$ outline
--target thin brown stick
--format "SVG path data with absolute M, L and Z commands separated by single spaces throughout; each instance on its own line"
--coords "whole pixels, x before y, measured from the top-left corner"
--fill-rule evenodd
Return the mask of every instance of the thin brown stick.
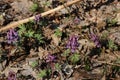
M 120 67 L 120 64 L 111 63 L 103 61 L 97 61 L 95 62 L 106 64 L 114 66 L 116 66 Z
M 26 23 L 29 22 L 30 20 L 34 20 L 35 19 L 35 16 L 30 17 L 22 20 L 21 20 L 8 24 L 7 26 L 5 26 L 0 29 L 0 32 L 3 31 L 10 29 L 10 28 L 15 28 L 24 23 Z M 80 0 L 74 0 L 74 1 L 71 1 L 64 4 L 62 5 L 57 7 L 57 8 L 51 9 L 51 10 L 44 12 L 40 14 L 42 18 L 44 16 L 48 15 L 48 14 L 54 13 L 54 12 L 59 11 L 61 9 L 65 8 L 65 6 L 69 6 L 76 3 L 79 2 Z M 66 5 L 64 6 L 64 5 Z

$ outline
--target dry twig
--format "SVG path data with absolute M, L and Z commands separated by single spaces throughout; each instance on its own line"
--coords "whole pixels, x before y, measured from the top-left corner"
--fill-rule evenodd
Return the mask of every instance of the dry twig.
M 96 62 L 104 64 L 113 65 L 111 66 L 116 66 L 120 67 L 120 64 L 111 63 L 103 61 L 96 61 Z

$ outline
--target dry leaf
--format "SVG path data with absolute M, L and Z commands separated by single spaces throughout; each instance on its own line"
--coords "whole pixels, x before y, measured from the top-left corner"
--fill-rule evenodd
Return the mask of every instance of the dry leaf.
M 103 77 L 102 76 L 101 80 L 106 80 L 106 78 L 104 74 Z
M 57 37 L 54 33 L 52 36 L 53 42 L 54 42 L 56 46 L 58 46 L 60 41 L 61 41 L 61 37 Z
M 31 75 L 36 78 L 37 78 L 37 74 L 35 72 L 28 64 L 24 64 L 23 67 L 24 71 L 23 69 L 22 74 L 28 76 L 26 75 Z
M 39 50 L 38 54 L 40 59 L 43 59 L 47 54 L 48 56 L 48 51 L 42 48 L 43 47 L 38 47 L 40 48 L 37 50 Z
M 23 13 L 21 14 L 26 14 L 30 12 L 30 8 L 33 4 L 33 2 L 28 0 L 18 0 L 20 1 L 17 0 L 15 1 L 11 4 L 11 5 L 15 11 L 20 13 L 21 12 Z
M 95 47 L 95 44 L 91 42 L 86 39 L 82 39 L 78 41 L 80 44 L 81 45 L 86 45 L 90 47 Z
M 118 13 L 115 19 L 116 20 L 118 25 L 120 25 L 120 13 Z

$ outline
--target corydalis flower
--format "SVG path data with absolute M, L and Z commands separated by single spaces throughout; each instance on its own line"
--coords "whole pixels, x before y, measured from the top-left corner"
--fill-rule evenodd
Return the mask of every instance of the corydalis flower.
M 76 24 L 79 24 L 80 22 L 80 20 L 77 16 L 74 20 L 75 25 Z
M 10 71 L 8 75 L 8 80 L 17 80 L 16 77 L 16 76 L 15 72 L 11 71 Z
M 95 43 L 96 47 L 100 48 L 98 47 L 102 46 L 100 44 L 99 37 L 96 35 L 92 33 L 91 35 L 90 33 L 90 36 L 91 40 Z
M 6 41 L 10 44 L 16 42 L 18 39 L 18 34 L 14 29 L 10 29 L 7 33 L 7 40 L 9 41 Z
M 55 56 L 50 54 L 48 54 L 46 58 L 46 62 L 51 62 L 55 61 Z
M 35 21 L 36 23 L 40 21 L 41 15 L 35 15 Z
M 78 37 L 76 35 L 72 35 L 69 39 L 68 43 L 67 44 L 67 48 L 71 50 L 71 52 L 75 52 L 75 51 L 79 45 L 78 42 Z

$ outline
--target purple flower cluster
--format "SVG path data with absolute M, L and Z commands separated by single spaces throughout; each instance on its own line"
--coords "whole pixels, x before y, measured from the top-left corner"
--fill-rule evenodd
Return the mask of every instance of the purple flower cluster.
M 48 54 L 46 58 L 46 62 L 51 62 L 55 61 L 55 57 L 56 58 L 54 55 Z
M 90 33 L 90 36 L 91 40 L 95 43 L 96 47 L 99 47 L 97 48 L 101 47 L 100 40 L 99 42 L 99 37 L 96 35 L 92 33 L 91 35 Z
M 18 34 L 14 29 L 10 29 L 7 33 L 7 40 L 9 41 L 6 41 L 10 44 L 16 42 L 18 39 Z
M 41 15 L 37 14 L 39 15 L 35 15 L 35 21 L 36 23 L 40 21 Z
M 16 73 L 12 71 L 10 71 L 8 75 L 8 80 L 17 80 L 16 77 Z
M 78 40 L 78 36 L 74 35 L 72 35 L 72 37 L 71 35 L 67 44 L 67 48 L 71 50 L 72 53 L 75 52 L 75 51 L 79 45 Z

